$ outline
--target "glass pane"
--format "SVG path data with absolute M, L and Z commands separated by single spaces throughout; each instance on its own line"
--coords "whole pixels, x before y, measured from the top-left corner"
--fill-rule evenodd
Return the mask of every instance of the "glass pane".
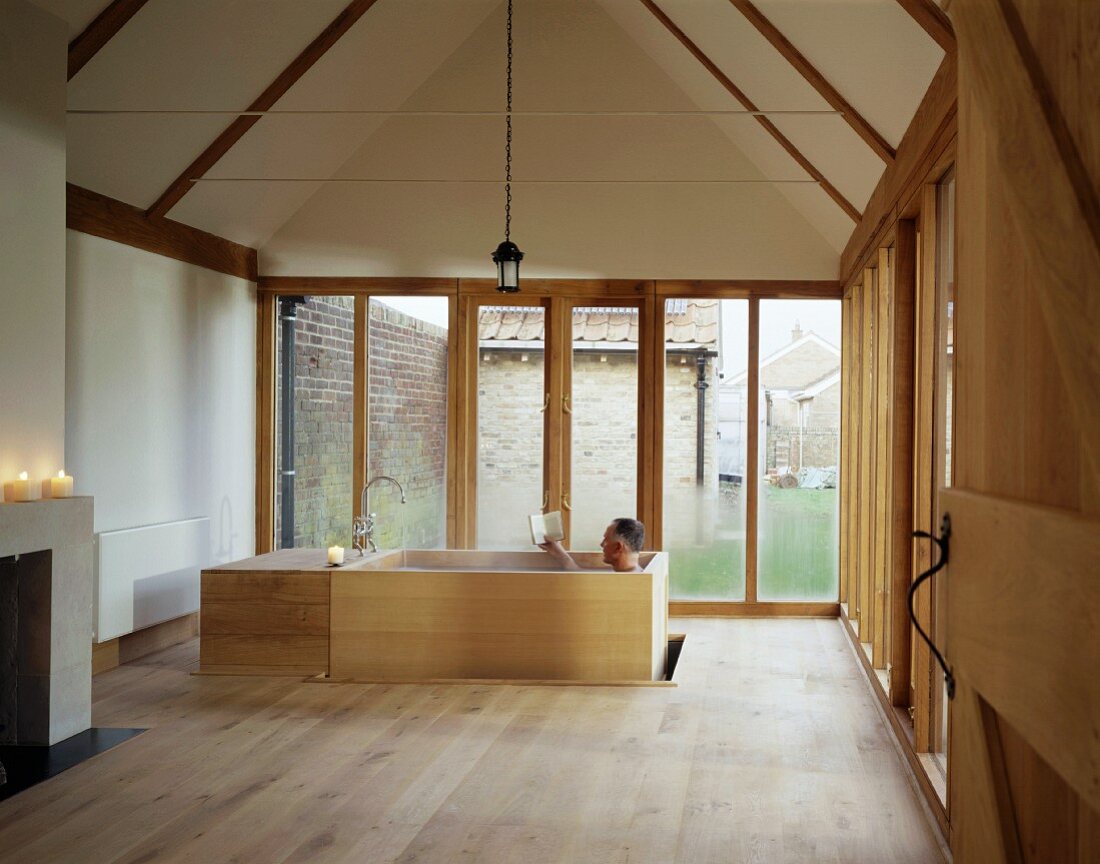
M 950 487 L 952 483 L 952 456 L 954 384 L 954 330 L 955 312 L 954 257 L 955 235 L 955 176 L 953 172 L 939 184 L 937 191 L 937 238 L 936 275 L 938 302 L 938 356 L 939 398 L 936 408 L 937 438 L 941 443 L 936 458 L 937 472 L 936 487 Z M 937 666 L 941 687 L 937 707 L 939 714 L 935 749 L 944 761 L 947 757 L 947 743 L 948 703 L 945 680 Z M 935 600 L 935 615 L 940 644 L 944 642 L 945 592 L 938 585 Z M 939 512 L 935 523 L 939 525 Z
M 479 549 L 532 548 L 527 515 L 541 512 L 543 493 L 544 309 L 533 306 L 486 306 L 479 309 L 477 519 Z
M 281 297 L 278 307 L 276 366 L 276 479 L 275 512 L 276 548 L 344 546 L 351 548 L 352 500 L 352 378 L 354 362 L 354 298 L 340 297 L 311 297 L 302 305 Z
M 664 444 L 664 546 L 669 555 L 670 596 L 680 599 L 744 600 L 745 590 L 745 503 L 744 486 L 747 434 L 748 300 L 668 300 L 665 311 L 666 346 Z
M 380 548 L 444 548 L 446 544 L 446 461 L 448 357 L 448 299 L 444 297 L 391 297 L 369 300 L 368 481 L 386 474 L 401 483 L 408 503 L 401 505 L 397 489 L 385 481 L 374 482 L 370 490 L 370 511 L 376 513 L 374 540 Z
M 573 312 L 572 431 L 572 462 L 569 488 L 572 507 L 570 537 L 571 548 L 577 550 L 597 550 L 609 521 L 622 517 L 636 518 L 638 366 L 637 359 L 639 321 L 636 307 L 576 307 Z
M 758 527 L 758 599 L 836 601 L 838 594 L 838 473 L 840 398 L 840 301 L 767 300 L 760 303 L 760 417 L 759 450 L 761 464 Z

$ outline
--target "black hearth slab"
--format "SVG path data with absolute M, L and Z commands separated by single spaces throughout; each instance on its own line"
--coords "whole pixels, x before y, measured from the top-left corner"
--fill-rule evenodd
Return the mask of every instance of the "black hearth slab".
M 120 728 L 91 728 L 51 746 L 39 745 L 0 745 L 0 761 L 5 769 L 7 782 L 0 786 L 0 800 L 5 800 L 90 758 L 106 751 L 146 731 L 142 729 Z

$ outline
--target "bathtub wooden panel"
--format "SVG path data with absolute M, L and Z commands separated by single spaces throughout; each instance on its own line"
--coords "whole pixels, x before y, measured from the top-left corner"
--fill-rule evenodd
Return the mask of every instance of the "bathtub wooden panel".
M 346 570 L 332 573 L 330 676 L 379 680 L 501 678 L 593 681 L 656 680 L 663 676 L 667 646 L 666 574 L 662 565 L 654 573 L 626 574 L 579 572 L 511 572 Z
M 259 674 L 284 675 L 314 675 L 328 672 L 330 591 L 328 570 L 255 570 L 249 561 L 237 570 L 211 570 L 202 573 L 200 617 L 200 672 L 240 674 L 242 669 L 250 669 Z M 299 563 L 295 560 L 284 563 L 284 567 Z

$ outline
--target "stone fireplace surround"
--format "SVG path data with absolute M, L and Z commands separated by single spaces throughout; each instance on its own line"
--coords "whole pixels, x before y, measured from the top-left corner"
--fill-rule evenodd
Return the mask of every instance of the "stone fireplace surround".
M 0 504 L 0 744 L 54 744 L 91 727 L 91 652 L 92 634 L 93 502 L 89 496 L 21 503 Z

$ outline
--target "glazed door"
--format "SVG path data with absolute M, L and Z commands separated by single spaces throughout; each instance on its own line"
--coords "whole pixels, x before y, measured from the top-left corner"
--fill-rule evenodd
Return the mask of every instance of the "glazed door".
M 475 549 L 512 549 L 530 547 L 527 515 L 539 512 L 548 502 L 545 485 L 546 463 L 544 444 L 549 401 L 548 381 L 551 377 L 545 340 L 548 308 L 538 299 L 472 300 L 468 315 L 471 331 L 467 344 L 472 375 L 468 376 L 468 394 L 476 394 L 472 446 L 466 448 L 466 458 L 472 461 L 476 504 Z
M 638 518 L 640 414 L 639 409 L 639 351 L 641 306 L 637 304 L 573 301 L 564 309 L 567 322 L 568 347 L 562 372 L 562 510 L 567 519 L 567 534 L 571 549 L 597 550 L 606 527 L 612 519 L 621 517 Z
M 460 546 L 485 549 L 531 549 L 528 515 L 561 510 L 569 549 L 597 550 L 606 524 L 616 516 L 642 518 L 652 539 L 659 540 L 655 514 L 646 520 L 647 491 L 639 481 L 643 460 L 652 460 L 656 410 L 642 406 L 638 390 L 644 370 L 655 365 L 645 340 L 653 341 L 646 317 L 655 301 L 593 295 L 585 298 L 539 295 L 530 283 L 520 300 L 491 293 L 462 298 L 461 315 L 465 335 L 462 383 L 468 396 L 461 410 L 463 468 L 459 473 L 460 495 L 472 512 L 459 532 Z M 656 499 L 656 490 L 648 490 L 649 499 Z M 659 474 L 649 471 L 651 483 Z

